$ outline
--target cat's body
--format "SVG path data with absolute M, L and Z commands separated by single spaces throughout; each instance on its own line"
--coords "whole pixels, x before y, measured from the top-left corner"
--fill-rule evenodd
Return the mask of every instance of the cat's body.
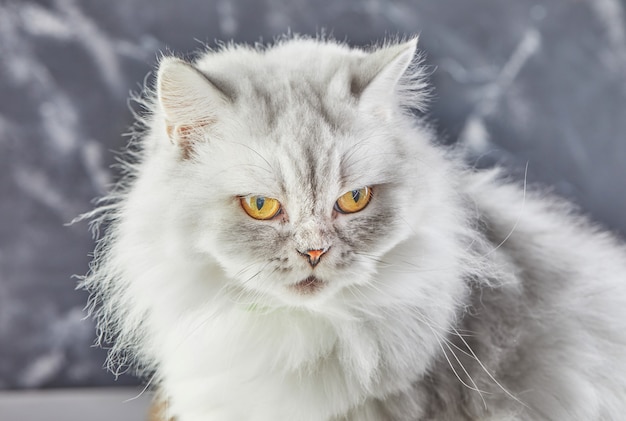
M 249 420 L 358 421 L 406 420 L 441 421 L 619 420 L 626 409 L 626 250 L 617 241 L 573 214 L 565 204 L 502 182 L 495 172 L 477 172 L 464 168 L 460 158 L 432 144 L 432 132 L 404 111 L 425 99 L 419 66 L 412 66 L 416 42 L 387 46 L 369 53 L 328 42 L 296 39 L 282 42 L 267 50 L 233 47 L 205 54 L 192 66 L 176 59 L 163 59 L 161 66 L 138 161 L 102 216 L 112 223 L 100 245 L 92 272 L 84 284 L 91 292 L 105 339 L 115 339 L 112 364 L 125 357 L 149 372 L 177 421 Z

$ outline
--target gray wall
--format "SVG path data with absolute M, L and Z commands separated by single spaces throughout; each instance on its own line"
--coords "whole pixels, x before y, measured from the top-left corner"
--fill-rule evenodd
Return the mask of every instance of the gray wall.
M 611 229 L 626 234 L 626 190 L 624 162 L 626 155 L 626 37 L 625 4 L 617 0 L 419 0 L 312 1 L 262 0 L 167 1 L 163 0 L 42 0 L 0 1 L 0 389 L 111 384 L 114 377 L 102 370 L 103 352 L 93 348 L 93 322 L 82 320 L 86 294 L 74 290 L 76 282 L 70 275 L 85 273 L 93 245 L 86 225 L 63 226 L 77 215 L 90 209 L 90 200 L 103 193 L 115 176 L 109 168 L 125 139 L 120 136 L 132 122 L 126 102 L 129 90 L 137 90 L 162 50 L 189 53 L 200 47 L 198 40 L 233 39 L 246 42 L 267 41 L 287 30 L 310 34 L 324 28 L 336 37 L 361 46 L 389 35 L 420 33 L 436 94 L 430 113 L 445 143 L 464 139 L 474 150 L 479 166 L 502 162 L 519 176 L 528 163 L 528 180 L 553 186 Z M 128 376 L 117 383 L 134 382 Z

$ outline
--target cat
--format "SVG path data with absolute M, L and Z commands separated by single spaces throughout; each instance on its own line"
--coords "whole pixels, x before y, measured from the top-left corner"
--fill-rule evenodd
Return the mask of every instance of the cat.
M 163 420 L 192 421 L 234 420 L 363 421 L 403 420 L 578 421 L 621 420 L 626 412 L 626 249 L 619 239 L 590 222 L 566 202 L 507 179 L 498 169 L 476 170 L 465 164 L 461 152 L 438 142 L 431 124 L 414 110 L 424 110 L 430 94 L 416 39 L 388 42 L 368 49 L 351 47 L 333 40 L 291 36 L 267 46 L 226 45 L 203 53 L 193 62 L 169 56 L 161 58 L 154 86 L 145 92 L 141 127 L 127 154 L 124 177 L 99 208 L 88 215 L 105 233 L 98 241 L 92 266 L 81 285 L 91 293 L 89 307 L 97 321 L 101 344 L 110 344 L 109 368 L 133 367 L 159 395 Z

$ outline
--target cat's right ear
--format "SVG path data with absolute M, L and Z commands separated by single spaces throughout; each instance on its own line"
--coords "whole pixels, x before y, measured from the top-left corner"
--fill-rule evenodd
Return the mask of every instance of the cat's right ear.
M 189 63 L 176 58 L 166 57 L 160 63 L 157 79 L 157 97 L 165 118 L 165 129 L 172 143 L 180 148 L 184 157 L 190 157 L 195 143 L 203 139 L 210 127 L 217 122 L 219 113 L 229 101 L 228 97 L 203 74 Z

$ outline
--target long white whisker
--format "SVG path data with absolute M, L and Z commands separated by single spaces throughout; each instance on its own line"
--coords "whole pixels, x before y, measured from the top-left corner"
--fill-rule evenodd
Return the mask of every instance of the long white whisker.
M 466 387 L 471 390 L 474 390 L 480 393 L 478 389 L 471 386 L 466 383 L 460 376 L 454 367 L 443 346 L 443 345 L 435 331 L 433 330 L 434 337 L 435 337 L 441 349 L 443 354 L 449 365 L 452 371 L 459 381 L 462 384 Z
M 135 400 L 140 398 L 148 390 L 156 376 L 156 373 L 153 373 L 152 375 L 145 386 L 140 392 L 140 393 L 133 397 L 127 399 L 123 401 L 123 403 L 127 403 Z
M 528 172 L 529 162 L 527 162 L 525 168 L 523 186 L 523 192 L 521 208 L 519 212 L 515 222 L 513 226 L 507 235 L 498 245 L 488 252 L 482 256 L 483 258 L 489 256 L 503 246 L 513 234 L 517 228 L 521 219 L 526 203 L 527 185 L 527 178 Z
M 494 383 L 506 394 L 511 398 L 523 406 L 528 408 L 526 404 L 519 399 L 510 392 L 499 382 L 495 378 L 485 366 L 482 362 L 477 356 L 473 350 L 466 341 L 461 335 L 457 333 L 457 335 L 461 340 L 473 357 L 483 370 Z M 453 325 L 452 328 L 456 333 L 456 330 Z
M 470 387 L 470 389 L 476 391 L 480 396 L 484 407 L 487 408 L 487 405 L 485 400 L 483 394 L 490 394 L 489 392 L 481 390 L 475 382 L 454 351 L 450 346 L 448 341 L 443 338 L 446 346 L 450 351 L 461 368 L 468 378 L 471 383 L 473 387 Z

